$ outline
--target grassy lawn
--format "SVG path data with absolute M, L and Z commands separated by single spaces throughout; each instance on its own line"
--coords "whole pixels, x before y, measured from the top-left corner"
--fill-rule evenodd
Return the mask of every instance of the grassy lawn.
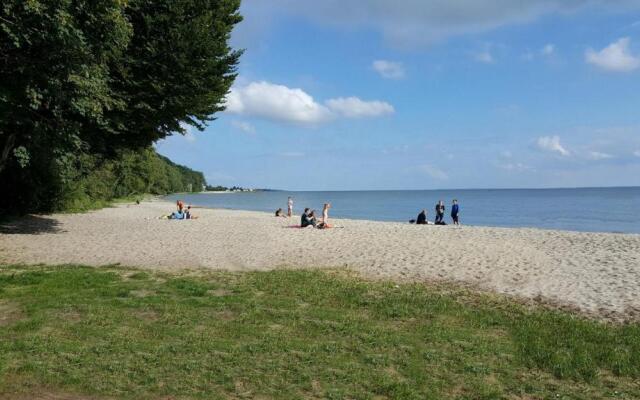
M 0 398 L 91 398 L 166 399 L 217 398 L 448 399 L 602 399 L 607 398 L 640 399 L 640 324 L 619 326 L 588 321 L 560 312 L 527 308 L 496 296 L 483 295 L 449 287 L 418 284 L 369 283 L 340 273 L 313 271 L 283 271 L 234 274 L 202 271 L 173 275 L 115 267 L 93 268 L 74 266 L 50 267 L 1 266 L 0 271 Z

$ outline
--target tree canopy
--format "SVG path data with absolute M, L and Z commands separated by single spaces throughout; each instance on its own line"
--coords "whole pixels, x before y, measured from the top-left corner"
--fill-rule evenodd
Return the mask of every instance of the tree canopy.
M 238 14 L 240 0 L 4 0 L 0 8 L 0 185 L 13 191 L 22 201 L 36 201 L 39 197 L 55 196 L 67 182 L 78 179 L 79 165 L 90 154 L 93 163 L 121 156 L 123 151 L 145 149 L 156 141 L 174 133 L 184 133 L 184 123 L 201 129 L 224 108 L 224 99 L 234 81 L 241 51 L 232 49 L 228 43 L 232 29 L 243 18 Z

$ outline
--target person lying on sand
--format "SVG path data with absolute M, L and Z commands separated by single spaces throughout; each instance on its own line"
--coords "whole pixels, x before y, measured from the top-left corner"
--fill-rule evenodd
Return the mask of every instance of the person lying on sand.
M 186 216 L 186 212 L 180 211 L 176 211 L 168 215 L 164 215 L 158 218 L 161 219 L 178 220 L 182 220 L 187 219 Z

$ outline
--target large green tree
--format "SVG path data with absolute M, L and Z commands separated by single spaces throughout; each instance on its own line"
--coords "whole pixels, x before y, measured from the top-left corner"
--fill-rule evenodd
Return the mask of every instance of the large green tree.
M 190 124 L 202 129 L 224 106 L 224 98 L 236 76 L 236 68 L 241 52 L 231 49 L 228 42 L 232 29 L 242 19 L 238 12 L 240 0 L 3 0 L 0 7 L 0 185 L 15 195 L 17 201 L 42 203 L 42 198 L 56 197 L 67 182 L 78 179 L 82 169 L 78 164 L 90 154 L 94 160 L 105 160 L 127 149 L 144 149 L 159 139 L 177 132 L 183 133 L 182 124 Z

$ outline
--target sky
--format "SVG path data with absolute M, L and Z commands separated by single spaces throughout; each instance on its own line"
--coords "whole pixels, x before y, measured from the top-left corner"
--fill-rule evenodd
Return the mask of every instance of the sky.
M 203 172 L 209 184 L 291 190 L 365 190 L 479 188 L 528 188 L 605 186 L 640 186 L 640 0 L 320 0 L 244 0 L 240 8 L 245 20 L 234 29 L 231 46 L 245 50 L 238 68 L 238 77 L 226 100 L 227 109 L 202 132 L 188 126 L 186 136 L 177 134 L 155 144 L 158 151 L 174 161 Z

